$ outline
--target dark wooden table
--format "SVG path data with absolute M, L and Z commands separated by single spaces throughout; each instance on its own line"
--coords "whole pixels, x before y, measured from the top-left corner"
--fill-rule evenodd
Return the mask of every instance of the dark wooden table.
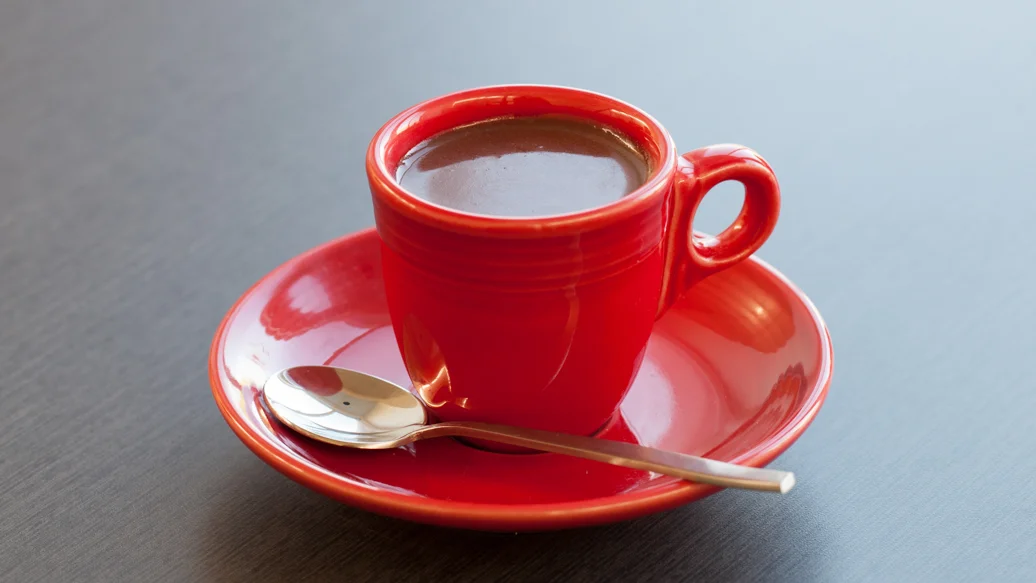
M 742 580 L 783 581 L 1030 581 L 1036 579 L 1036 387 L 1032 365 L 1036 341 L 1036 62 L 1035 9 L 1022 2 L 674 2 L 639 8 L 627 2 L 160 2 L 148 0 L 1 0 L 0 5 L 0 581 L 585 581 Z M 666 123 L 683 150 L 715 142 L 743 142 L 762 152 L 778 171 L 786 198 L 781 223 L 762 255 L 807 290 L 829 321 L 836 347 L 836 375 L 828 402 L 809 431 L 778 462 L 798 474 L 800 486 L 785 498 L 729 491 L 669 513 L 591 530 L 515 536 L 444 530 L 377 517 L 328 501 L 266 467 L 241 444 L 219 416 L 207 384 L 205 355 L 222 313 L 247 286 L 282 261 L 322 241 L 373 224 L 361 158 L 369 138 L 386 118 L 418 100 L 461 88 L 505 82 L 558 83 L 602 91 L 638 104 Z M 729 188 L 709 199 L 698 227 L 716 232 L 736 210 L 739 193 Z

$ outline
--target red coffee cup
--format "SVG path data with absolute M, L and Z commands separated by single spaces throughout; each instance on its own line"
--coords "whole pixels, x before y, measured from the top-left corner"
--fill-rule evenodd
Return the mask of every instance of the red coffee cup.
M 594 433 L 612 418 L 639 369 L 654 321 L 693 284 L 748 257 L 761 246 L 775 227 L 780 205 L 779 187 L 771 167 L 751 149 L 734 145 L 711 146 L 678 156 L 671 136 L 647 113 L 616 99 L 583 90 L 550 86 L 523 85 L 478 88 L 431 99 L 396 115 L 375 134 L 366 161 L 378 233 L 382 240 L 383 274 L 390 315 L 401 353 L 418 393 L 433 414 L 444 420 L 480 420 L 585 435 Z M 415 145 L 445 130 L 483 120 L 548 114 L 574 116 L 619 130 L 635 142 L 648 159 L 651 172 L 646 182 L 629 195 L 604 206 L 561 216 L 515 218 L 476 215 L 438 206 L 408 193 L 394 179 L 399 162 Z M 716 237 L 706 237 L 692 232 L 694 212 L 710 188 L 727 179 L 743 183 L 746 202 L 733 224 Z

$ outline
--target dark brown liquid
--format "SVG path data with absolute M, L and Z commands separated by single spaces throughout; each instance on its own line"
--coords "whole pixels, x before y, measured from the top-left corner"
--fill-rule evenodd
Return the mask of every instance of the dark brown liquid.
M 529 117 L 492 120 L 447 131 L 422 142 L 402 159 L 396 173 L 397 180 L 409 193 L 438 205 L 474 214 L 505 216 L 551 216 L 593 208 L 612 202 L 630 193 L 645 182 L 649 170 L 644 157 L 615 132 L 580 120 L 552 117 Z

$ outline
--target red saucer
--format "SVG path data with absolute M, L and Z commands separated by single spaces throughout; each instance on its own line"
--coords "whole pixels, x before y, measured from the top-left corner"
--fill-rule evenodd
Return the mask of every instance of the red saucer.
M 325 445 L 297 435 L 267 416 L 256 393 L 271 374 L 293 364 L 328 364 L 361 370 L 409 386 L 391 328 L 384 298 L 377 233 L 369 229 L 332 241 L 284 263 L 246 292 L 226 316 L 215 337 L 210 354 L 210 379 L 216 402 L 231 428 L 254 453 L 293 480 L 356 507 L 409 520 L 466 528 L 505 531 L 544 530 L 608 523 L 667 509 L 713 494 L 718 489 L 663 476 L 552 454 L 510 455 L 479 450 L 450 439 L 434 439 L 391 451 L 357 451 Z M 825 324 L 807 297 L 773 268 L 754 258 L 698 284 L 656 324 L 641 370 L 617 417 L 600 436 L 755 466 L 765 465 L 786 449 L 807 427 L 824 401 L 831 377 L 833 352 Z

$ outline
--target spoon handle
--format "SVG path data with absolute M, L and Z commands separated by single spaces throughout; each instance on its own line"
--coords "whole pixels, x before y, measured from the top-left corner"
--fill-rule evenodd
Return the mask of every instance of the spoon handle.
M 786 493 L 795 485 L 794 473 L 784 471 L 744 466 L 628 443 L 546 431 L 476 422 L 446 422 L 428 426 L 420 432 L 422 437 L 449 436 L 488 440 L 505 444 L 588 459 L 615 465 L 659 473 L 714 486 Z

